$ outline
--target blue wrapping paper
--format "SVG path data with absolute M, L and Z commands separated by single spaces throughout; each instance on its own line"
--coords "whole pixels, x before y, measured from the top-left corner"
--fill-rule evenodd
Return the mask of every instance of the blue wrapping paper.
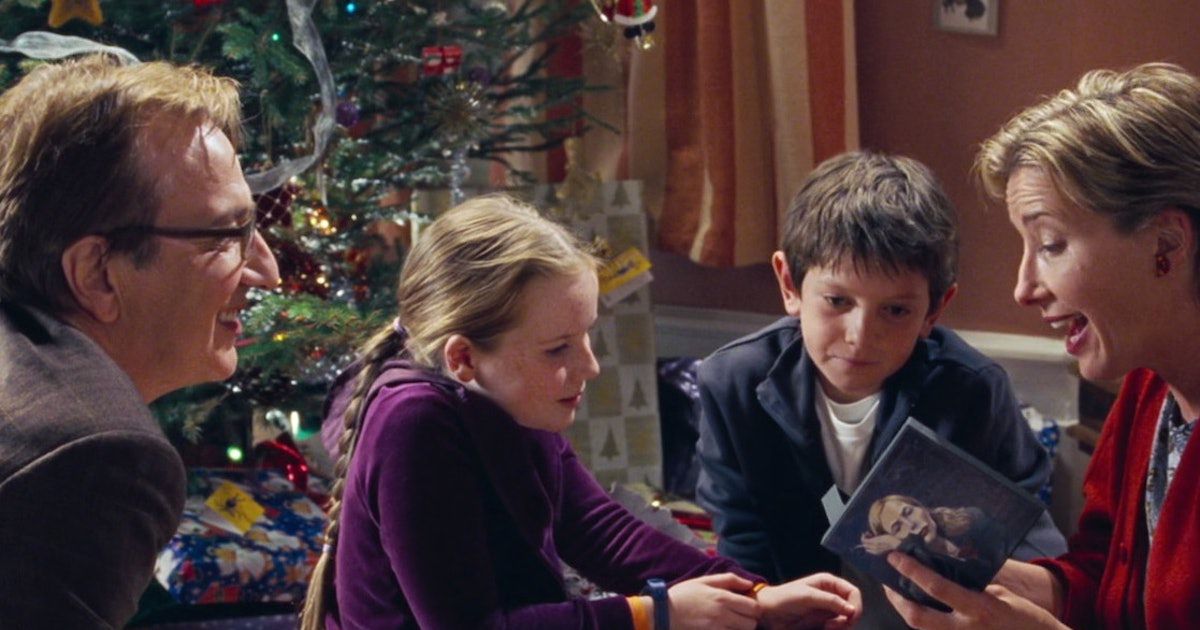
M 309 575 L 320 554 L 322 535 L 327 519 L 320 507 L 276 470 L 234 470 L 197 468 L 189 470 L 188 495 L 180 525 L 174 537 L 157 557 L 155 577 L 169 593 L 182 604 L 245 602 L 297 602 L 303 600 Z M 220 484 L 227 481 L 236 484 L 266 510 L 244 535 L 237 532 L 204 503 Z

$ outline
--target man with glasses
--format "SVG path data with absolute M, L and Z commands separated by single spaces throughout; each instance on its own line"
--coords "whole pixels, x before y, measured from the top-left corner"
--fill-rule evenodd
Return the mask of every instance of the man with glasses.
M 181 461 L 145 405 L 175 388 L 230 377 L 237 363 L 235 343 L 242 331 L 239 316 L 250 288 L 274 288 L 279 280 L 275 260 L 255 228 L 255 207 L 235 153 L 241 117 L 236 84 L 199 69 L 152 63 L 123 66 L 102 55 L 38 67 L 0 97 L 0 627 L 107 628 L 125 624 L 152 574 L 156 554 L 175 532 L 184 501 L 185 475 Z

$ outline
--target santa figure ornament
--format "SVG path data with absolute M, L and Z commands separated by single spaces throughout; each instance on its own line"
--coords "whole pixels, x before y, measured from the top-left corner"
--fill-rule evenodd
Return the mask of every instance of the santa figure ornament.
M 655 28 L 654 20 L 657 13 L 657 9 L 652 0 L 599 0 L 598 10 L 603 20 L 616 24 L 622 28 L 626 38 L 636 40 L 642 49 L 648 49 L 654 44 L 651 35 Z

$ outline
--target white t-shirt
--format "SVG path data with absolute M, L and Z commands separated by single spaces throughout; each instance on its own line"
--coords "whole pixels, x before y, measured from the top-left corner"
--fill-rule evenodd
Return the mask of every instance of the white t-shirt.
M 852 494 L 863 478 L 863 462 L 866 456 L 876 422 L 880 393 L 876 393 L 855 402 L 843 404 L 834 402 L 827 397 L 818 382 L 814 406 L 820 423 L 823 448 L 836 486 L 845 494 Z

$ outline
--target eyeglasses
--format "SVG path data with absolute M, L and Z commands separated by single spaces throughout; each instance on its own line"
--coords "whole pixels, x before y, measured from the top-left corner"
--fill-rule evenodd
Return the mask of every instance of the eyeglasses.
M 189 240 L 198 239 L 237 239 L 240 259 L 245 262 L 250 247 L 257 229 L 257 222 L 253 217 L 243 225 L 230 228 L 182 228 L 162 227 L 150 225 L 132 225 L 120 227 L 110 231 L 106 235 L 110 237 L 119 234 L 146 234 L 168 238 Z

